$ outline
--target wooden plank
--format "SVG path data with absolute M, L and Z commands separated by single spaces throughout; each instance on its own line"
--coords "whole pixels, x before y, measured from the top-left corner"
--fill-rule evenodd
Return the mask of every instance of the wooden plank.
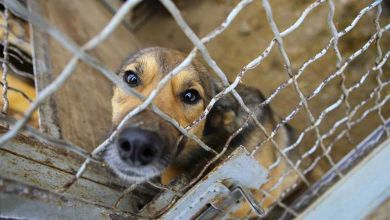
M 74 74 L 68 81 L 54 96 L 56 104 L 58 122 L 62 137 L 84 148 L 89 151 L 96 147 L 107 135 L 110 127 L 111 109 L 110 100 L 112 93 L 111 83 L 96 71 L 86 64 L 81 62 L 76 69 Z M 36 2 L 41 8 L 43 15 L 48 21 L 78 44 L 82 45 L 103 29 L 113 15 L 107 10 L 97 1 L 59 0 L 40 0 Z M 111 70 L 116 70 L 124 58 L 138 47 L 137 39 L 121 24 L 108 39 L 90 53 L 96 57 Z M 48 52 L 51 62 L 51 70 L 54 78 L 58 75 L 71 57 L 71 54 L 53 39 L 48 38 Z
M 75 154 L 67 151 L 50 146 L 44 144 L 33 139 L 27 138 L 20 135 L 19 136 L 2 147 L 2 149 L 15 155 L 22 158 L 27 158 L 30 160 L 61 170 L 70 174 L 75 174 L 83 162 L 85 160 L 80 156 Z M 112 177 L 113 175 L 106 170 L 106 168 L 96 163 L 92 162 L 88 168 L 86 173 L 84 173 L 83 177 L 107 186 L 114 184 L 119 186 L 124 183 L 118 179 Z
M 45 33 L 38 30 L 40 29 L 33 28 L 33 24 L 30 24 L 30 30 L 32 49 L 33 47 L 32 53 L 34 72 L 34 83 L 36 94 L 37 94 L 47 86 L 52 80 L 52 71 L 50 58 L 48 52 L 48 35 Z M 56 112 L 56 105 L 54 97 L 49 97 L 41 103 L 38 109 L 38 117 L 39 127 L 41 131 L 52 136 L 57 138 L 61 138 L 61 135 Z M 28 0 L 28 5 L 30 13 L 33 15 L 42 13 L 41 8 L 37 5 L 37 1 Z
M 297 219 L 314 219 L 318 220 L 337 219 L 349 220 L 362 219 L 369 214 L 389 197 L 390 197 L 390 173 L 388 170 L 390 166 L 390 139 L 388 139 L 370 154 L 359 164 L 314 203 L 303 212 Z
M 61 219 L 65 220 L 70 219 L 94 219 L 98 220 L 109 219 L 109 215 L 113 215 L 113 211 L 105 209 L 101 207 L 83 202 L 83 201 L 66 198 L 63 196 L 37 188 L 33 187 L 10 180 L 2 178 L 0 178 L 0 218 L 3 217 L 7 219 Z
M 19 135 L 5 145 L 0 151 L 0 176 L 11 179 L 54 192 L 59 190 L 68 181 L 73 178 L 76 171 L 83 161 L 83 158 L 70 152 L 47 145 L 33 139 Z M 96 163 L 92 163 L 87 169 L 86 174 L 66 191 L 64 195 L 76 198 L 106 207 L 111 207 L 121 195 L 124 189 L 123 182 L 113 176 L 106 168 L 101 166 Z M 124 201 L 120 203 L 119 209 L 129 211 L 129 198 L 125 197 Z

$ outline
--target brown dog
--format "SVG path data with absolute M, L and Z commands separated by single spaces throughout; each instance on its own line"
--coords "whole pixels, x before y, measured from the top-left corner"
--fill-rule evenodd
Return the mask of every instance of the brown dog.
M 158 116 L 150 110 L 146 109 L 126 122 L 125 128 L 119 131 L 114 143 L 108 147 L 105 160 L 118 176 L 131 182 L 142 182 L 161 175 L 165 182 L 172 177 L 172 169 L 179 173 L 195 174 L 196 168 L 204 165 L 213 155 L 200 147 L 192 140 L 184 139 L 177 145 L 181 133 L 172 125 Z M 222 88 L 219 83 L 212 77 L 201 63 L 195 60 L 171 80 L 166 85 L 158 94 L 153 103 L 164 112 L 177 121 L 182 127 L 186 127 L 199 117 L 209 102 Z M 127 84 L 145 97 L 154 89 L 161 79 L 184 60 L 184 54 L 174 50 L 162 48 L 147 48 L 130 55 L 119 71 L 119 75 Z M 206 119 L 190 131 L 217 151 L 221 151 L 228 137 L 244 124 L 248 114 L 242 109 L 234 98 L 229 94 L 217 102 Z M 281 193 L 298 180 L 296 175 L 287 176 L 279 186 L 272 188 L 279 178 L 289 167 L 282 158 L 280 163 L 269 172 L 269 180 L 261 189 L 269 191 L 270 196 L 262 204 L 265 209 L 281 198 Z M 115 88 L 112 101 L 113 111 L 112 119 L 114 126 L 118 125 L 125 115 L 142 102 L 119 88 Z M 266 138 L 252 120 L 242 132 L 234 138 L 229 149 L 230 153 L 238 145 L 243 145 L 250 151 Z M 256 89 L 238 85 L 236 89 L 250 109 L 254 111 L 255 107 L 264 100 L 262 94 Z M 255 155 L 260 164 L 267 168 L 279 158 L 275 147 L 270 143 L 265 143 Z M 257 118 L 269 132 L 273 130 L 277 122 L 276 118 L 269 107 L 266 106 L 254 113 Z M 287 126 L 280 128 L 274 139 L 283 150 L 291 141 L 291 131 Z M 249 210 L 249 206 L 243 206 L 238 215 L 246 214 Z M 255 195 L 259 200 L 265 195 L 260 191 L 254 191 Z

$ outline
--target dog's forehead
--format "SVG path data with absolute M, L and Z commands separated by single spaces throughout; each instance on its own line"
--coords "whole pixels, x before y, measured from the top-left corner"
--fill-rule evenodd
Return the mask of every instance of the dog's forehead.
M 159 74 L 163 76 L 170 73 L 172 70 L 183 62 L 185 58 L 185 54 L 181 52 L 171 49 L 155 47 L 156 48 L 149 48 L 141 50 L 130 55 L 122 67 L 121 72 L 131 69 L 135 69 L 141 72 L 149 72 L 146 74 Z M 179 78 L 184 78 L 199 81 L 204 81 L 200 78 L 204 78 L 207 72 L 203 66 L 195 60 L 183 69 L 178 75 L 183 75 Z

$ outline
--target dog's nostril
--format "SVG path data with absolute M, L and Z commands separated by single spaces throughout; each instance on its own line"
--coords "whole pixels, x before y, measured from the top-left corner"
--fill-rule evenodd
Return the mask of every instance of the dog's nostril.
M 157 150 L 152 146 L 146 146 L 142 148 L 139 155 L 139 160 L 143 166 L 153 161 L 156 156 L 157 152 Z
M 120 146 L 122 150 L 127 152 L 131 151 L 131 145 L 128 141 L 124 140 L 125 141 L 120 142 Z
M 126 163 L 134 167 L 151 165 L 151 164 L 159 159 L 161 155 L 163 147 L 161 138 L 154 132 L 146 130 L 135 128 L 128 128 L 128 129 L 121 131 L 118 137 L 116 144 L 117 150 L 120 158 Z

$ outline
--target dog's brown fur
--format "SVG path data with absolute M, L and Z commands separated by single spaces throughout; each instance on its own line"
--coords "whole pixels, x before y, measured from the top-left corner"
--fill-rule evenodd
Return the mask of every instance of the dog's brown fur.
M 209 102 L 222 88 L 219 82 L 214 79 L 200 62 L 195 60 L 171 80 L 166 85 L 158 94 L 153 103 L 164 112 L 177 121 L 182 127 L 186 127 L 199 117 Z M 161 175 L 163 182 L 167 182 L 180 173 L 186 173 L 190 175 L 194 173 L 194 168 L 203 166 L 213 156 L 197 145 L 194 141 L 186 139 L 181 143 L 181 148 L 175 144 L 181 133 L 171 125 L 149 110 L 145 110 L 131 119 L 126 123 L 130 126 L 135 124 L 139 127 L 156 132 L 167 140 L 169 150 L 165 152 L 171 158 L 167 168 Z M 137 72 L 141 79 L 141 84 L 134 88 L 146 98 L 163 77 L 184 60 L 184 54 L 174 50 L 162 48 L 147 48 L 132 54 L 125 62 L 118 74 L 122 78 L 125 71 L 130 70 Z M 247 113 L 242 109 L 234 98 L 229 94 L 217 102 L 212 109 L 206 120 L 200 122 L 198 126 L 189 131 L 219 152 L 230 135 L 241 127 L 247 117 Z M 288 176 L 276 189 L 271 189 L 278 181 L 280 176 L 289 168 L 286 162 L 282 159 L 280 163 L 269 172 L 269 180 L 260 190 L 252 191 L 259 200 L 264 196 L 261 190 L 269 191 L 271 196 L 264 200 L 262 207 L 267 208 L 274 204 L 276 200 L 281 198 L 281 193 L 298 180 L 297 176 L 293 174 Z M 118 125 L 125 115 L 142 102 L 136 98 L 131 96 L 119 88 L 115 88 L 112 101 L 113 111 L 112 121 L 114 126 Z M 231 142 L 230 152 L 239 145 L 243 145 L 250 151 L 265 139 L 264 135 L 252 120 L 246 128 Z M 275 163 L 278 157 L 276 147 L 270 142 L 263 145 L 255 156 L 257 161 L 266 168 Z M 243 98 L 248 107 L 252 110 L 265 99 L 257 89 L 239 85 L 236 90 Z M 273 114 L 269 106 L 265 106 L 254 114 L 264 126 L 268 132 L 273 131 L 279 119 Z M 291 129 L 283 126 L 278 132 L 274 139 L 282 151 L 292 140 Z M 194 105 L 185 105 L 180 98 L 180 94 L 187 89 L 196 89 L 201 97 L 200 102 Z M 243 205 L 241 209 L 234 214 L 237 216 L 245 216 L 249 211 L 249 205 Z

